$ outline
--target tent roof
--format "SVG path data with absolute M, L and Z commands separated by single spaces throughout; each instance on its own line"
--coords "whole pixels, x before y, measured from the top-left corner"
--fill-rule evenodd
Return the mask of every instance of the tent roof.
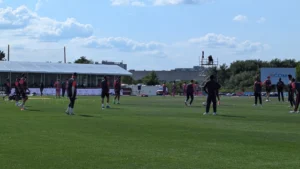
M 16 72 L 25 73 L 48 73 L 67 74 L 71 74 L 75 72 L 79 74 L 85 74 L 106 75 L 112 75 L 131 76 L 132 74 L 126 70 L 122 68 L 117 65 L 92 64 L 74 64 L 54 63 L 32 62 L 28 62 L 8 61 L 0 61 L 0 72 L 12 72 L 12 73 Z

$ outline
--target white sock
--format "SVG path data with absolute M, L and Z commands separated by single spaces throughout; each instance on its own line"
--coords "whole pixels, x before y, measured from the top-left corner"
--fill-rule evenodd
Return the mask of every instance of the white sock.
M 73 108 L 69 108 L 69 113 L 72 114 L 73 114 Z

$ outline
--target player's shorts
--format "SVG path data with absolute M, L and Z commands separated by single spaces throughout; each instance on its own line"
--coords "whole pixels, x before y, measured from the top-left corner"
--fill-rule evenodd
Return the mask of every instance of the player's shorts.
M 115 94 L 117 95 L 120 95 L 120 90 L 115 90 Z
M 21 92 L 21 95 L 23 99 L 27 99 L 28 97 L 26 93 L 27 92 Z
M 271 92 L 271 88 L 266 88 L 266 92 L 270 93 Z
M 103 98 L 107 97 L 108 98 L 109 97 L 109 93 L 107 92 L 102 92 L 101 94 L 101 98 Z
M 60 93 L 61 89 L 56 89 L 56 93 Z

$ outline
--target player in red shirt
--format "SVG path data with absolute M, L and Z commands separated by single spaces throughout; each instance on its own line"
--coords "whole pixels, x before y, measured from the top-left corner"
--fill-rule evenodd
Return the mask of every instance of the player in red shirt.
M 164 97 L 167 93 L 167 87 L 165 83 L 164 83 L 162 87 L 163 87 L 163 95 Z
M 266 88 L 266 97 L 267 97 L 266 101 L 269 102 L 270 100 L 270 93 L 272 89 L 272 83 L 270 79 L 270 75 L 269 77 L 268 75 L 267 80 L 265 80 L 264 84 Z
M 117 78 L 114 83 L 115 96 L 114 101 L 114 103 L 115 105 L 117 100 L 117 104 L 120 104 L 120 98 L 121 84 L 121 77 L 120 76 L 118 77 Z
M 298 97 L 299 93 L 297 94 L 296 91 L 297 93 L 296 86 L 296 82 L 295 78 L 292 78 L 291 82 L 290 86 L 291 84 L 291 97 L 293 98 L 291 98 L 294 103 L 295 107 L 294 106 L 294 110 L 290 111 L 290 113 L 296 113 L 298 109 L 298 106 L 300 106 L 296 104 L 299 102 L 299 98 Z M 297 95 L 297 99 L 295 103 L 294 96 L 296 93 Z
M 25 108 L 25 104 L 28 99 L 27 92 L 28 90 L 30 94 L 30 92 L 28 88 L 27 82 L 27 78 L 24 73 L 23 75 L 22 73 L 22 77 L 19 82 L 20 93 L 22 97 L 23 103 L 21 105 L 21 110 L 24 110 Z
M 54 86 L 56 89 L 56 98 L 60 98 L 61 88 L 61 83 L 59 79 L 55 82 Z

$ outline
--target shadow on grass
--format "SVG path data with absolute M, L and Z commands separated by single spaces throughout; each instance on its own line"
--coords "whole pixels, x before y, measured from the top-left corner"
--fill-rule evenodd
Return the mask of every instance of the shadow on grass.
M 247 118 L 244 116 L 240 116 L 226 115 L 218 115 L 222 117 L 235 118 Z
M 91 118 L 95 116 L 87 115 L 78 115 L 82 117 Z
M 41 112 L 41 110 L 33 109 L 29 109 L 26 111 L 37 112 Z

